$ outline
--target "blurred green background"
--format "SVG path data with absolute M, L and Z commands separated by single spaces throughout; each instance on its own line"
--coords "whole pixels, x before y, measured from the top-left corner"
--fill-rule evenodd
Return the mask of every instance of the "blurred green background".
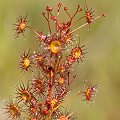
M 86 30 L 86 26 L 79 30 L 74 33 L 79 35 L 75 40 L 79 40 L 80 37 L 80 44 L 84 46 L 84 43 L 89 50 L 90 54 L 87 54 L 88 59 L 83 61 L 86 63 L 78 65 L 76 63 L 75 68 L 75 73 L 77 76 L 71 87 L 71 93 L 69 97 L 77 94 L 79 90 L 85 90 L 83 80 L 90 80 L 95 84 L 100 83 L 100 87 L 98 91 L 97 95 L 95 99 L 96 102 L 91 106 L 84 102 L 79 102 L 84 98 L 81 96 L 77 97 L 65 104 L 65 106 L 68 105 L 68 109 L 71 109 L 71 112 L 77 111 L 74 116 L 79 116 L 78 120 L 120 120 L 120 52 L 120 0 L 87 0 L 88 8 L 91 8 L 92 4 L 95 11 L 95 16 L 101 15 L 101 14 L 105 13 L 106 17 L 100 18 L 90 25 L 90 30 Z M 68 6 L 69 10 L 69 13 L 72 14 L 76 11 L 77 6 L 79 3 L 83 9 L 85 0 L 0 0 L 0 61 L 0 107 L 2 107 L 2 100 L 8 100 L 12 92 L 15 92 L 14 87 L 21 79 L 25 81 L 31 77 L 28 72 L 24 75 L 20 73 L 19 67 L 17 63 L 19 60 L 18 54 L 22 52 L 23 48 L 31 47 L 32 50 L 37 50 L 37 45 L 35 35 L 32 31 L 26 29 L 25 33 L 26 41 L 22 35 L 18 39 L 13 39 L 13 34 L 14 36 L 15 31 L 13 31 L 13 23 L 15 23 L 19 13 L 24 16 L 28 13 L 28 17 L 27 20 L 32 20 L 27 24 L 34 29 L 39 31 L 39 32 L 43 31 L 44 34 L 48 35 L 48 30 L 47 23 L 41 13 L 45 10 L 46 5 L 53 7 L 53 13 L 55 14 L 57 10 L 57 6 L 60 1 L 62 4 L 59 20 L 61 23 L 63 19 L 66 23 L 68 20 L 68 16 L 64 13 L 63 8 Z M 3 110 L 0 110 L 0 120 L 5 120 L 7 116 L 3 114 Z M 71 28 L 73 29 L 77 28 L 82 23 L 80 22 Z M 74 19 L 77 20 L 80 14 Z

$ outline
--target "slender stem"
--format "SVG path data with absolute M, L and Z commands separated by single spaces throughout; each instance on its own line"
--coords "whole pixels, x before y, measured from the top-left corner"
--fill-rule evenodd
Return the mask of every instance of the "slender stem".
M 64 33 L 65 35 L 67 31 L 76 23 L 80 20 L 86 16 L 84 16 L 80 18 L 71 25 L 63 32 L 62 36 L 64 36 Z M 68 35 L 72 33 L 72 32 L 69 33 L 68 31 Z M 85 23 L 83 26 L 82 24 L 82 27 L 86 25 Z M 75 30 L 75 31 L 79 29 L 78 28 L 76 29 Z M 81 27 L 80 25 L 80 27 L 79 30 Z M 88 24 L 88 23 L 87 22 L 87 24 Z M 74 30 L 73 29 L 73 31 L 74 31 Z
M 86 23 L 82 25 L 69 33 L 67 34 L 70 34 L 83 27 L 87 25 L 88 24 L 90 23 Z
M 68 86 L 69 84 L 69 77 L 70 71 L 68 71 Z
M 51 34 L 52 34 L 49 21 L 49 12 L 47 12 L 48 16 L 48 20 L 47 18 L 49 30 Z
M 38 33 L 34 30 L 28 26 L 25 26 L 30 29 L 36 34 L 40 37 L 41 37 L 39 33 Z
M 51 92 L 49 93 L 50 95 L 50 103 L 52 100 L 52 87 L 48 88 L 51 89 L 49 91 Z
M 54 110 L 53 108 L 47 119 L 48 120 L 49 120 L 49 119 L 51 116 Z
M 27 113 L 27 112 L 20 107 L 20 109 L 31 119 L 29 120 L 33 120 Z
M 55 76 L 57 71 L 58 65 L 58 56 L 56 54 L 57 59 L 55 61 L 55 65 L 53 77 L 52 82 L 54 85 Z
M 59 12 L 60 8 L 58 7 L 57 17 L 56 20 L 55 25 L 56 23 L 56 33 L 57 31 L 57 25 L 59 27 L 57 23 L 59 22 L 57 22 L 58 20 Z
M 84 92 L 81 92 L 76 95 L 70 98 L 63 102 L 59 105 L 52 110 L 54 111 L 60 107 L 60 106 L 74 98 L 78 96 Z
M 78 6 L 77 10 L 73 16 L 72 15 L 71 22 L 72 20 L 78 12 L 83 11 L 80 9 L 79 11 L 79 7 L 81 6 Z
M 62 96 L 66 91 L 75 78 L 75 76 L 70 83 L 69 83 L 65 89 L 61 94 L 59 97 L 63 97 Z
M 70 34 L 83 27 L 87 25 L 87 24 L 91 24 L 87 22 L 87 23 L 84 24 L 74 30 L 67 34 Z M 92 22 L 97 19 L 103 16 L 105 16 L 103 13 L 102 15 L 95 17 L 97 18 L 92 19 Z
M 66 14 L 67 13 L 70 18 L 71 21 L 71 17 L 69 13 L 65 10 Z
M 63 102 L 59 105 L 53 109 L 52 110 L 50 114 L 47 119 L 48 120 L 49 120 L 49 119 L 54 111 L 60 107 L 60 106 L 74 98 L 78 96 L 84 92 L 81 92 L 76 95 L 70 98 Z
M 69 29 L 76 23 L 80 20 L 86 16 L 84 16 L 80 18 L 71 25 L 68 27 L 66 31 Z

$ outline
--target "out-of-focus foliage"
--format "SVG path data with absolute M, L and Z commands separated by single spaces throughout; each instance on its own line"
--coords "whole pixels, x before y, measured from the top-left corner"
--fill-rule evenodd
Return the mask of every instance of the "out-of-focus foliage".
M 67 103 L 68 104 L 68 108 L 72 108 L 71 111 L 77 111 L 74 116 L 79 116 L 78 120 L 82 119 L 83 120 L 120 120 L 120 97 L 119 93 L 120 89 L 120 70 L 119 72 L 120 64 L 120 57 L 119 53 L 120 49 L 120 38 L 119 40 L 120 32 L 120 7 L 119 9 L 120 4 L 119 0 L 87 0 L 87 4 L 89 9 L 93 4 L 93 8 L 95 11 L 95 16 L 100 15 L 104 13 L 106 14 L 106 18 L 100 18 L 90 25 L 90 30 L 86 30 L 86 27 L 83 28 L 74 33 L 79 35 L 75 40 L 80 40 L 81 45 L 85 44 L 89 49 L 90 54 L 87 55 L 88 59 L 84 60 L 85 64 L 81 64 L 75 66 L 75 74 L 77 75 L 76 79 L 71 87 L 74 91 L 70 95 L 69 97 L 75 95 L 80 89 L 83 84 L 83 79 L 85 80 L 87 79 L 91 81 L 95 84 L 100 82 L 100 87 L 95 100 L 96 102 L 91 106 L 84 102 L 80 103 L 79 101 L 83 99 L 82 97 L 78 97 L 74 99 Z M 22 52 L 23 48 L 31 47 L 33 51 L 36 47 L 34 33 L 29 30 L 25 31 L 26 41 L 22 35 L 18 39 L 13 39 L 13 34 L 14 36 L 15 31 L 13 31 L 13 23 L 15 23 L 18 16 L 18 14 L 26 15 L 28 12 L 28 20 L 32 20 L 28 23 L 33 29 L 37 29 L 40 33 L 42 31 L 47 35 L 48 28 L 45 20 L 41 13 L 42 13 L 47 5 L 54 7 L 54 9 L 57 9 L 57 5 L 60 1 L 63 4 L 62 9 L 66 6 L 67 6 L 71 13 L 76 10 L 76 7 L 79 3 L 84 10 L 84 0 L 60 0 L 62 1 L 54 0 L 18 0 L 1 0 L 0 3 L 0 63 L 0 107 L 2 107 L 2 100 L 6 99 L 7 100 L 12 92 L 14 92 L 14 87 L 20 80 L 27 81 L 27 79 L 32 77 L 29 74 L 25 75 L 20 75 L 20 71 L 17 65 L 17 61 L 19 61 L 18 53 Z M 67 21 L 69 17 L 61 9 L 60 15 L 59 21 Z M 0 119 L 5 120 L 6 116 L 2 114 L 3 110 L 0 110 Z M 78 22 L 73 28 L 73 29 L 77 27 L 82 22 Z

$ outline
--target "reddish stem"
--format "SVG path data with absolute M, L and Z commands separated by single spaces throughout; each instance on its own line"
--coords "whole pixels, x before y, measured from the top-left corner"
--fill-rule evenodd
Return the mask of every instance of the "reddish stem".
M 74 30 L 67 34 L 71 34 L 77 30 L 87 25 L 87 24 L 91 24 L 87 22 L 87 23 L 84 24 Z M 105 14 L 101 14 L 103 15 L 98 16 L 90 21 L 92 21 L 92 22 L 97 19 L 103 16 L 105 17 Z M 85 17 L 85 16 L 84 15 L 84 17 Z M 70 27 L 71 27 L 71 26 L 70 25 Z
M 51 34 L 52 34 L 49 21 L 49 11 L 47 11 L 48 19 L 47 18 L 49 30 Z
M 64 91 L 63 91 L 59 97 L 60 98 L 61 98 L 68 88 L 75 78 L 77 76 L 73 76 L 74 78 L 72 80 L 67 86 Z
M 83 93 L 85 92 L 81 92 L 76 95 L 70 98 L 63 102 L 59 105 L 53 109 L 52 108 L 51 112 L 48 117 L 47 120 L 49 120 L 49 119 L 54 111 L 64 104 L 65 103 L 78 96 Z
M 41 37 L 41 35 L 35 31 L 35 30 L 28 26 L 25 26 L 30 29 L 36 34 L 40 37 Z

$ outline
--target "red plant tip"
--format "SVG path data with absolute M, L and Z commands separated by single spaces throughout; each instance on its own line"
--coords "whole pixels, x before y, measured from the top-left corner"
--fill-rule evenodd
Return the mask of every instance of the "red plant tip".
M 57 21 L 56 17 L 55 16 L 51 16 L 51 19 L 55 21 Z
M 77 75 L 73 75 L 74 79 L 76 76 Z
M 94 21 L 91 20 L 89 21 L 88 22 L 88 23 L 92 23 Z
M 45 108 L 43 111 L 44 116 L 45 115 L 49 114 L 48 113 L 48 112 Z
M 84 10 L 82 9 L 81 7 L 80 11 Z
M 68 75 L 70 72 L 71 71 L 68 71 Z
M 49 87 L 52 87 L 53 85 L 51 81 L 49 84 Z
M 45 12 L 42 12 L 43 15 L 45 15 Z
M 81 5 L 78 5 L 78 9 L 80 6 Z
M 65 22 L 62 22 L 62 25 L 65 25 Z
M 68 8 L 66 7 L 64 7 L 64 10 L 68 10 Z
M 58 6 L 60 8 L 62 4 L 63 3 L 59 3 Z
M 37 105 L 42 106 L 42 103 L 40 103 Z
M 59 27 L 59 29 L 62 29 L 60 30 L 65 29 L 68 27 L 66 23 L 64 22 L 62 22 Z
M 48 11 L 52 11 L 53 8 L 52 7 L 48 7 L 47 5 L 46 10 Z
M 71 21 L 70 21 L 66 23 L 68 24 L 66 25 L 70 26 L 71 25 Z
M 104 16 L 105 18 L 105 16 L 104 12 L 102 16 Z

